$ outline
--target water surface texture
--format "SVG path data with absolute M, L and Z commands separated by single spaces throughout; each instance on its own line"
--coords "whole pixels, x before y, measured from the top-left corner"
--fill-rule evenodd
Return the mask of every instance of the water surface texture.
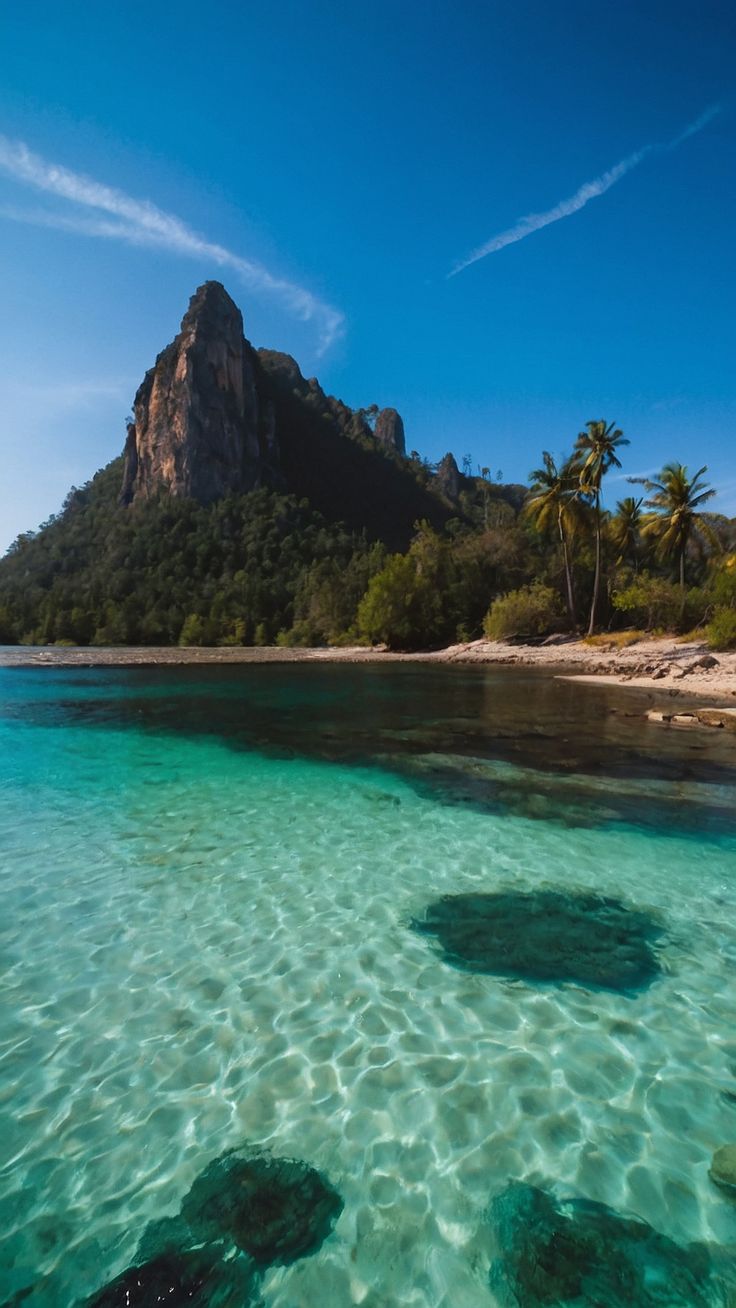
M 63 1308 L 85 1303 L 128 1269 L 150 1224 L 176 1215 L 212 1161 L 242 1147 L 313 1168 L 340 1200 L 308 1253 L 257 1268 L 257 1293 L 267 1308 L 492 1307 L 509 1301 L 509 1251 L 500 1220 L 507 1194 L 549 1194 L 547 1213 L 576 1215 L 571 1250 L 591 1244 L 585 1200 L 606 1206 L 594 1232 L 647 1229 L 633 1286 L 665 1281 L 661 1304 L 688 1302 L 691 1268 L 702 1269 L 692 1304 L 732 1303 L 736 1203 L 707 1179 L 712 1152 L 736 1138 L 736 782 L 733 738 L 715 731 L 683 732 L 642 722 L 637 694 L 584 688 L 527 672 L 406 666 L 301 665 L 182 669 L 0 670 L 0 968 L 0 1304 Z M 622 920 L 645 924 L 654 960 L 642 983 L 621 990 L 553 977 L 497 974 L 454 965 L 432 934 L 415 928 L 444 896 L 502 896 L 528 904 L 539 893 L 614 900 Z M 666 1267 L 676 1268 L 678 1298 L 667 1298 Z

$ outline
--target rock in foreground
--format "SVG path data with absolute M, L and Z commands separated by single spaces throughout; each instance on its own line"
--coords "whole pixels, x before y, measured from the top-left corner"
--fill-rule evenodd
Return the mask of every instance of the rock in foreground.
M 177 1215 L 149 1223 L 139 1243 L 134 1264 L 88 1301 L 88 1308 L 151 1308 L 163 1302 L 171 1308 L 186 1304 L 191 1308 L 246 1308 L 257 1300 L 260 1278 L 268 1265 L 289 1263 L 317 1251 L 331 1231 L 344 1206 L 341 1197 L 317 1171 L 301 1161 L 275 1158 L 255 1152 L 231 1151 L 212 1161 L 195 1180 Z
M 316 1251 L 331 1231 L 344 1206 L 340 1195 L 317 1171 L 301 1161 L 258 1155 L 245 1157 L 231 1152 L 214 1160 L 196 1180 L 182 1204 L 181 1215 L 197 1239 L 205 1241 L 228 1238 L 259 1265 L 286 1264 Z
M 724 1303 L 722 1288 L 713 1273 L 707 1250 L 701 1246 L 681 1247 L 638 1218 L 625 1217 L 602 1204 L 579 1198 L 560 1202 L 539 1188 L 513 1182 L 492 1202 L 490 1213 L 501 1252 L 490 1267 L 490 1287 L 504 1308 L 718 1308 Z
M 182 1304 L 190 1308 L 246 1308 L 252 1301 L 253 1282 L 249 1268 L 238 1260 L 224 1261 L 220 1250 L 206 1248 L 187 1252 L 167 1252 L 139 1266 L 131 1267 L 91 1299 L 88 1308 L 153 1308 L 164 1303 L 169 1308 L 179 1308 Z

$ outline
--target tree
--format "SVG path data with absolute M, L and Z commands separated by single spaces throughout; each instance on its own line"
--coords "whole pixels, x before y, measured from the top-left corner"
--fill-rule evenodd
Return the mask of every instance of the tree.
M 201 616 L 196 614 L 189 614 L 184 621 L 179 637 L 179 644 L 183 646 L 196 646 L 205 644 L 205 625 Z
M 372 577 L 358 608 L 357 623 L 360 633 L 373 642 L 382 642 L 395 649 L 411 649 L 442 645 L 455 634 L 456 624 L 453 601 L 455 576 L 448 546 L 426 523 L 422 523 L 407 555 L 391 555 L 382 569 Z
M 570 458 L 558 469 L 554 459 L 548 451 L 543 451 L 543 466 L 530 473 L 531 486 L 530 495 L 524 506 L 523 513 L 541 533 L 556 530 L 562 548 L 565 574 L 567 611 L 573 629 L 577 624 L 570 541 L 581 515 L 580 489 L 577 465 Z
M 677 558 L 679 567 L 679 582 L 684 597 L 685 585 L 685 560 L 689 542 L 696 536 L 704 537 L 717 551 L 720 547 L 715 533 L 698 509 L 717 493 L 701 479 L 707 471 L 707 465 L 702 466 L 690 479 L 687 467 L 673 461 L 665 465 L 656 481 L 644 478 L 631 478 L 632 482 L 644 485 L 650 496 L 645 503 L 652 512 L 646 516 L 644 532 L 655 540 L 658 551 L 663 558 Z
M 643 519 L 641 509 L 643 498 L 626 497 L 616 504 L 616 513 L 611 520 L 610 527 L 611 541 L 616 552 L 616 563 L 632 562 L 636 572 L 639 566 L 639 555 L 640 535 Z
M 622 467 L 616 451 L 621 447 L 630 443 L 614 423 L 606 424 L 605 420 L 588 421 L 585 431 L 579 434 L 574 448 L 579 461 L 580 492 L 592 500 L 594 512 L 596 548 L 594 582 L 588 636 L 594 633 L 600 587 L 602 523 L 600 500 L 602 479 L 611 467 Z

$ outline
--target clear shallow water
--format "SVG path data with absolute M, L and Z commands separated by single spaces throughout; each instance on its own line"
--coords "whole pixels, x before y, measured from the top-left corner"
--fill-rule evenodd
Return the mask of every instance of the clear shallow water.
M 346 1206 L 318 1254 L 265 1274 L 262 1291 L 266 1305 L 416 1305 L 425 1308 L 494 1305 L 487 1274 L 495 1243 L 487 1205 L 512 1177 L 637 1213 L 673 1240 L 736 1248 L 736 1207 L 706 1177 L 712 1151 L 736 1133 L 736 831 L 736 775 L 724 736 L 657 731 L 623 715 L 635 701 L 533 677 L 476 670 L 309 667 L 155 671 L 0 671 L 0 855 L 2 859 L 0 1068 L 0 1303 L 29 1288 L 25 1304 L 68 1308 L 128 1266 L 147 1221 L 175 1213 L 195 1177 L 213 1157 L 245 1140 L 306 1161 L 330 1178 Z M 409 923 L 442 893 L 540 888 L 602 891 L 659 917 L 661 977 L 634 996 L 470 974 L 453 968 Z

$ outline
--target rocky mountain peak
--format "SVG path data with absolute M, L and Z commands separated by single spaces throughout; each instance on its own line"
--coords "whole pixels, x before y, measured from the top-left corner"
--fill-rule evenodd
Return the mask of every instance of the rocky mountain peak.
M 134 420 L 128 429 L 122 499 L 126 503 L 148 498 L 162 490 L 176 496 L 194 498 L 204 503 L 254 488 L 260 481 L 259 401 L 257 392 L 254 352 L 244 338 L 241 313 L 221 284 L 212 280 L 199 287 L 192 298 L 176 339 L 160 354 L 135 395 Z
M 375 425 L 375 437 L 381 444 L 394 450 L 400 454 L 405 455 L 405 436 L 403 420 L 395 408 L 386 408 L 379 411 Z
M 452 453 L 448 452 L 439 463 L 437 469 L 437 479 L 438 485 L 444 494 L 451 500 L 456 500 L 459 494 L 461 482 L 461 476 L 455 459 Z
M 191 299 L 177 336 L 159 355 L 136 393 L 133 420 L 128 429 L 121 501 L 127 505 L 164 494 L 209 503 L 228 495 L 240 495 L 263 485 L 308 494 L 315 504 L 331 502 L 328 487 L 339 483 L 341 500 L 359 490 L 347 485 L 360 445 L 365 477 L 396 478 L 396 467 L 382 459 L 372 462 L 366 451 L 374 441 L 363 410 L 354 410 L 324 393 L 316 378 L 306 379 L 292 356 L 272 350 L 255 350 L 244 337 L 241 312 L 220 282 L 210 280 L 199 287 Z M 405 450 L 404 423 L 395 409 L 386 408 L 377 413 L 374 435 L 379 445 L 403 456 Z
M 227 338 L 235 344 L 243 337 L 243 322 L 241 312 L 222 284 L 213 279 L 202 284 L 190 299 L 189 306 L 181 324 L 181 333 L 194 335 L 200 333 Z

